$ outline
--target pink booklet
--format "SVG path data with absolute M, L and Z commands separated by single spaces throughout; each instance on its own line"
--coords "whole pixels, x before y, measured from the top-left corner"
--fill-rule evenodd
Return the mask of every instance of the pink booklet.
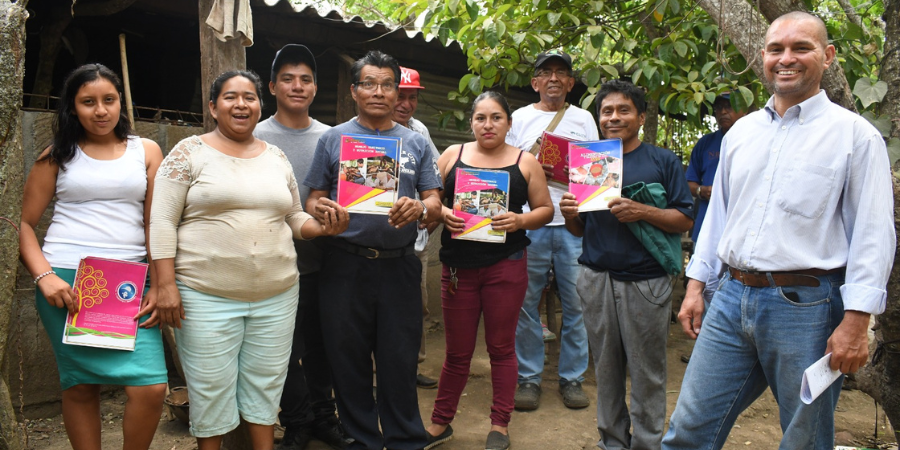
M 608 204 L 612 199 L 621 197 L 623 160 L 624 156 L 621 139 L 616 138 L 607 140 L 570 142 L 568 147 L 570 164 L 569 171 L 569 192 L 575 195 L 578 205 L 578 212 L 602 210 L 609 210 Z
M 547 180 L 548 184 L 567 190 L 569 186 L 569 175 L 566 169 L 569 163 L 568 156 L 568 151 L 569 143 L 574 140 L 567 137 L 544 131 L 541 140 L 540 152 L 537 156 L 538 162 L 542 164 L 548 164 L 553 166 L 553 177 Z
M 134 317 L 139 311 L 143 296 L 148 264 L 93 257 L 85 257 L 80 262 L 73 287 L 80 307 L 78 312 L 74 314 L 68 313 L 63 334 L 63 343 L 76 345 L 134 351 L 138 324 Z

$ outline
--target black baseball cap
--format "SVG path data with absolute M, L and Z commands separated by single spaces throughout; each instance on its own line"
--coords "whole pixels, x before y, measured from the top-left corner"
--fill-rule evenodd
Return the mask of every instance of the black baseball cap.
M 286 62 L 295 63 L 306 63 L 312 70 L 314 79 L 317 83 L 317 67 L 314 55 L 305 45 L 297 44 L 287 44 L 279 50 L 276 54 L 272 64 L 271 75 L 270 80 L 274 82 L 279 70 Z
M 571 56 L 560 50 L 551 50 L 539 54 L 535 62 L 534 67 L 536 69 L 540 68 L 544 63 L 553 58 L 557 58 L 563 62 L 569 70 L 573 69 Z

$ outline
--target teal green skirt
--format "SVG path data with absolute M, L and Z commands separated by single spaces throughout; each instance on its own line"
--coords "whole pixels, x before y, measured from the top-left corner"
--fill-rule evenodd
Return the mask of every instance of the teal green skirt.
M 39 289 L 36 289 L 36 308 L 52 344 L 59 372 L 62 390 L 81 384 L 105 384 L 131 386 L 140 386 L 167 383 L 167 373 L 160 329 L 156 326 L 148 329 L 138 328 L 135 351 L 107 349 L 63 344 L 62 337 L 68 310 L 50 305 Z M 60 278 L 72 285 L 76 274 L 76 270 L 52 268 Z M 149 313 L 139 320 L 144 323 L 149 317 Z

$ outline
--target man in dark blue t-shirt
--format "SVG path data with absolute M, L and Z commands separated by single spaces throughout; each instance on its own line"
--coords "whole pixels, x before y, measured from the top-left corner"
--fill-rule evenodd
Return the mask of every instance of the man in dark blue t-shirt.
M 426 224 L 438 219 L 441 213 L 438 191 L 441 185 L 430 145 L 422 135 L 392 121 L 392 116 L 398 97 L 400 70 L 396 59 L 378 51 L 371 51 L 351 66 L 352 96 L 356 103 L 358 116 L 325 132 L 319 140 L 305 183 L 311 190 L 306 205 L 308 211 L 318 217 L 336 206 L 341 134 L 381 135 L 401 138 L 400 176 L 396 185 L 398 196 L 387 216 L 351 213 L 350 224 L 345 232 L 329 240 L 320 277 L 320 314 L 325 342 L 332 368 L 339 415 L 347 433 L 356 440 L 349 448 L 382 449 L 419 449 L 427 444 L 426 433 L 420 416 L 416 389 L 417 359 L 422 331 L 421 264 L 414 252 L 418 221 Z M 377 368 L 377 405 L 373 396 L 373 354 Z
M 712 133 L 702 136 L 693 149 L 686 175 L 691 194 L 697 198 L 694 226 L 691 234 L 692 240 L 696 243 L 708 207 L 714 179 L 719 160 L 719 153 L 722 139 L 735 122 L 747 114 L 751 110 L 734 110 L 731 105 L 729 92 L 716 97 L 713 106 L 715 119 L 719 129 Z
M 600 131 L 606 139 L 621 138 L 623 147 L 623 187 L 642 182 L 647 184 L 658 183 L 665 189 L 667 207 L 659 208 L 626 198 L 610 200 L 609 210 L 578 213 L 575 197 L 567 192 L 559 204 L 571 234 L 583 237 L 583 251 L 579 261 L 583 267 L 577 282 L 577 290 L 583 304 L 584 320 L 594 361 L 598 391 L 597 423 L 601 436 L 599 448 L 659 448 L 665 423 L 666 344 L 669 326 L 672 277 L 626 225 L 642 221 L 662 235 L 684 233 L 692 226 L 692 201 L 679 158 L 670 151 L 640 141 L 639 132 L 645 118 L 646 104 L 643 91 L 629 82 L 614 80 L 603 84 L 597 95 Z M 626 405 L 626 366 L 631 379 L 631 414 Z

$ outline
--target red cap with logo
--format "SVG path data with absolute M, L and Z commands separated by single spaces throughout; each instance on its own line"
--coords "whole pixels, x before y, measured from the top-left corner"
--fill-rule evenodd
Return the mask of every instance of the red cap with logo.
M 424 87 L 420 85 L 420 77 L 418 71 L 401 66 L 400 69 L 401 73 L 399 89 L 424 89 Z

